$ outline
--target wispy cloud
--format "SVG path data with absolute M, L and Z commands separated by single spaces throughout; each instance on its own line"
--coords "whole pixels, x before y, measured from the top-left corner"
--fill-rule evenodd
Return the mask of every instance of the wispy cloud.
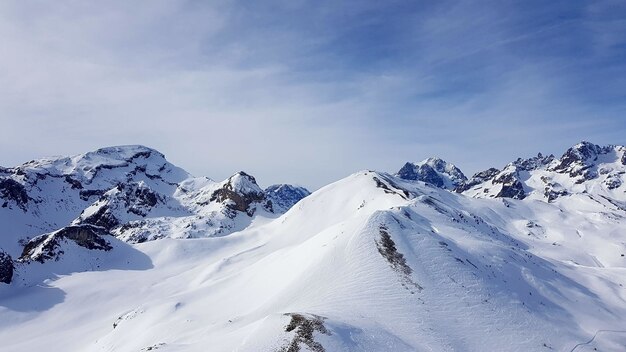
M 89 3 L 77 1 L 4 1 L 0 8 L 0 126 L 1 164 L 15 164 L 40 155 L 73 153 L 111 144 L 142 143 L 164 151 L 172 161 L 195 173 L 220 179 L 242 168 L 256 175 L 261 183 L 292 182 L 317 187 L 365 167 L 394 171 L 402 162 L 439 154 L 471 172 L 540 151 L 556 153 L 580 139 L 591 139 L 600 143 L 626 143 L 625 92 L 626 51 L 623 34 L 625 9 L 620 2 L 596 2 L 591 6 L 566 2 L 477 2 L 462 1 L 428 2 L 298 1 L 248 2 L 156 1 Z

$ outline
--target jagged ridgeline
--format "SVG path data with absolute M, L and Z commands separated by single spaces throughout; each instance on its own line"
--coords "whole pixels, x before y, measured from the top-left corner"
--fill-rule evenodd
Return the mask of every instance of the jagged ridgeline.
M 562 196 L 586 192 L 591 189 L 599 196 L 615 198 L 624 193 L 626 166 L 626 148 L 622 146 L 601 146 L 586 142 L 582 142 L 570 148 L 559 158 L 553 155 L 545 156 L 540 153 L 535 157 L 525 159 L 519 158 L 500 169 L 492 168 L 476 173 L 469 179 L 454 165 L 437 158 L 431 158 L 419 163 L 406 163 L 395 175 L 407 180 L 415 180 L 477 198 L 504 198 L 521 199 L 528 198 L 546 200 L 551 202 Z
M 283 184 L 261 189 L 253 176 L 240 171 L 221 183 L 205 177 L 194 177 L 182 169 L 171 164 L 158 151 L 141 146 L 120 146 L 99 149 L 93 152 L 72 156 L 34 160 L 13 168 L 0 168 L 0 220 L 4 226 L 0 242 L 2 253 L 3 281 L 10 281 L 10 273 L 8 256 L 19 262 L 56 260 L 65 253 L 64 247 L 70 243 L 81 248 L 107 251 L 113 248 L 109 243 L 112 237 L 130 243 L 136 243 L 168 237 L 183 238 L 222 236 L 247 227 L 258 212 L 272 218 L 281 214 L 311 192 L 302 187 Z

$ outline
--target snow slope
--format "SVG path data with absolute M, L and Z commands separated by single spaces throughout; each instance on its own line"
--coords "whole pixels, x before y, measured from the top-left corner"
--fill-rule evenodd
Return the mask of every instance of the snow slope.
M 537 196 L 524 199 L 468 197 L 421 181 L 407 180 L 380 172 L 362 171 L 325 187 L 304 198 L 280 216 L 254 216 L 246 228 L 220 236 L 164 236 L 159 240 L 128 244 L 112 236 L 102 235 L 112 250 L 89 249 L 59 237 L 65 254 L 57 260 L 16 264 L 16 280 L 9 285 L 0 284 L 0 342 L 3 351 L 45 350 L 62 351 L 508 351 L 622 351 L 626 345 L 626 210 L 619 199 L 585 192 L 565 194 L 550 202 Z M 193 179 L 182 182 L 190 199 L 211 198 L 216 189 L 238 191 L 250 200 L 263 194 L 241 173 L 217 186 L 212 181 Z M 234 208 L 244 209 L 239 198 L 228 200 Z M 145 226 L 169 233 L 155 224 Z M 77 221 L 74 226 L 94 226 Z M 163 227 L 173 221 L 161 219 Z

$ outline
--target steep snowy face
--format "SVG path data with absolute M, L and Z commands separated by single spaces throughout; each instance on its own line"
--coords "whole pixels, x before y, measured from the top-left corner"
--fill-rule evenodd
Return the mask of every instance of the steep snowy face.
M 587 142 L 582 142 L 569 149 L 558 159 L 553 156 L 544 156 L 540 154 L 536 157 L 525 159 L 519 159 L 505 166 L 503 170 L 499 171 L 493 168 L 477 174 L 457 187 L 456 191 L 473 197 L 486 198 L 505 198 L 522 199 L 527 198 L 545 200 L 551 203 L 564 196 L 578 194 L 585 194 L 606 197 L 620 201 L 626 200 L 624 184 L 626 180 L 626 163 L 626 148 L 622 146 L 600 146 Z
M 286 211 L 292 207 L 302 199 L 311 194 L 306 188 L 285 184 L 278 184 L 270 186 L 265 189 L 265 193 L 267 198 L 271 203 L 274 210 L 281 210 Z
M 397 173 L 396 176 L 406 180 L 420 181 L 442 188 L 450 190 L 454 189 L 467 180 L 466 176 L 454 165 L 438 158 L 429 158 L 419 163 L 411 163 L 407 162 Z

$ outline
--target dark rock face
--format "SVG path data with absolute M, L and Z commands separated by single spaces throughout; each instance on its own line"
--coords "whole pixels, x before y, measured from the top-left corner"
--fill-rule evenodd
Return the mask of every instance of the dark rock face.
M 79 246 L 92 250 L 99 250 L 108 251 L 113 248 L 104 237 L 111 235 L 100 227 L 87 224 L 82 225 L 70 226 L 49 234 L 45 234 L 31 239 L 25 246 L 20 259 L 22 261 L 36 261 L 43 263 L 48 260 L 58 260 L 64 253 L 61 248 L 61 244 L 65 239 L 73 242 Z
M 592 170 L 589 169 L 594 166 L 594 162 L 597 160 L 599 155 L 608 153 L 613 149 L 609 146 L 603 147 L 584 141 L 568 149 L 559 160 L 559 163 L 555 166 L 553 170 L 560 173 L 567 173 L 571 177 L 583 176 L 581 182 L 595 178 L 598 175 Z
M 147 216 L 151 209 L 159 203 L 164 203 L 162 197 L 143 184 L 135 183 L 125 185 L 121 184 L 116 187 L 117 192 L 112 194 L 108 193 L 102 197 L 99 201 L 104 203 L 98 210 L 86 218 L 82 219 L 81 223 L 89 224 L 102 227 L 109 231 L 122 223 L 111 211 L 111 207 L 121 207 L 127 212 L 143 217 Z
M 540 153 L 535 157 L 525 159 L 519 158 L 511 164 L 515 165 L 518 170 L 525 171 L 529 171 L 536 170 L 551 163 L 555 159 L 554 155 L 544 156 Z
M 569 194 L 567 190 L 563 189 L 561 185 L 557 183 L 553 182 L 549 182 L 546 178 L 542 177 L 542 181 L 546 183 L 545 187 L 544 188 L 544 195 L 548 201 L 548 202 L 552 202 L 558 198 L 562 196 L 565 196 Z
M 620 160 L 622 164 L 622 165 L 626 165 L 626 150 L 622 155 L 621 160 Z
M 521 181 L 517 180 L 510 184 L 504 184 L 500 192 L 495 197 L 500 197 L 516 199 L 525 199 L 526 195 Z
M 436 158 L 430 158 L 419 164 L 407 163 L 397 172 L 396 176 L 406 180 L 421 181 L 432 185 L 439 188 L 454 188 L 467 180 L 464 174 L 457 168 L 453 165 L 448 163 L 443 160 Z
M 85 201 L 87 201 L 92 197 L 100 197 L 106 192 L 103 190 L 81 190 L 79 193 L 80 198 Z
M 425 182 L 440 188 L 444 187 L 444 181 L 434 169 L 428 165 L 417 166 L 411 163 L 406 163 L 398 172 L 397 174 L 400 178 L 408 180 L 419 181 Z
M 0 249 L 0 283 L 4 283 L 7 284 L 11 283 L 13 277 L 14 269 L 13 261 L 10 255 Z
M 495 197 L 500 197 L 518 199 L 523 199 L 527 196 L 524 190 L 523 184 L 518 177 L 517 171 L 510 171 L 512 172 L 502 173 L 497 177 L 492 180 L 492 184 L 502 184 L 502 188 L 500 192 Z
M 419 175 L 416 171 L 416 168 L 414 164 L 408 162 L 398 171 L 397 176 L 403 179 L 410 180 L 418 180 Z
M 608 177 L 607 178 L 604 182 L 608 189 L 612 190 L 618 188 L 622 185 L 622 182 L 618 175 L 612 175 Z
M 394 241 L 393 240 L 390 235 L 388 229 L 385 225 L 380 225 L 379 228 L 380 239 L 375 241 L 379 253 L 385 258 L 393 270 L 397 272 L 401 276 L 402 286 L 414 294 L 415 290 L 420 291 L 423 289 L 420 285 L 413 281 L 411 275 L 413 270 L 407 263 L 403 254 L 399 252 Z
M 150 210 L 152 208 L 162 201 L 160 196 L 149 188 L 148 187 L 136 184 L 132 184 L 130 185 L 119 185 L 118 188 L 123 195 L 123 200 L 128 211 L 134 214 L 145 217 Z
M 105 205 L 100 208 L 96 212 L 82 220 L 81 223 L 88 224 L 104 228 L 110 230 L 119 225 L 120 221 L 112 214 L 108 206 Z
M 291 313 L 286 314 L 291 317 L 291 321 L 285 328 L 285 332 L 295 332 L 295 335 L 291 342 L 286 346 L 280 349 L 280 352 L 297 352 L 301 350 L 301 345 L 305 345 L 310 351 L 317 352 L 326 352 L 325 348 L 318 342 L 314 340 L 314 333 L 319 333 L 327 335 L 331 335 L 324 325 L 324 319 L 326 318 L 316 315 L 310 315 L 306 316 L 302 314 Z
M 461 193 L 477 185 L 492 179 L 501 171 L 493 167 L 488 169 L 480 172 L 473 175 L 470 179 L 459 184 L 454 190 L 456 193 Z
M 230 178 L 222 188 L 216 190 L 210 197 L 210 201 L 215 201 L 226 204 L 228 208 L 235 211 L 244 212 L 251 216 L 254 214 L 254 210 L 251 206 L 252 204 L 261 202 L 265 199 L 265 195 L 256 182 L 255 178 L 243 172 L 240 172 L 230 177 Z
M 8 202 L 12 202 L 16 204 L 19 208 L 25 211 L 27 210 L 27 204 L 29 200 L 29 197 L 24 186 L 16 181 L 12 179 L 8 178 L 0 179 L 0 196 L 4 201 L 2 207 L 8 206 Z
M 285 210 L 289 209 L 303 198 L 307 197 L 310 193 L 307 189 L 302 187 L 285 184 L 280 184 L 276 185 L 272 185 L 265 189 L 266 198 L 276 207 L 279 207 Z
M 418 180 L 428 183 L 440 188 L 444 187 L 444 180 L 433 168 L 428 165 L 422 165 L 418 170 L 417 174 L 418 176 Z
M 83 187 L 80 181 L 73 179 L 70 175 L 66 175 L 65 177 L 65 181 L 70 184 L 72 189 L 82 189 Z

